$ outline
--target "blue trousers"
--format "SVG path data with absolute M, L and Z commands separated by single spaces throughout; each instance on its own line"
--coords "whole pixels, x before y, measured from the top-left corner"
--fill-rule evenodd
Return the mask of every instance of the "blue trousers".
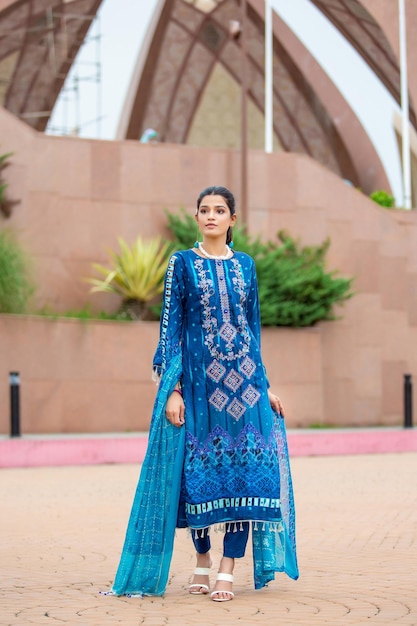
M 226 530 L 223 542 L 223 556 L 230 558 L 241 558 L 244 556 L 249 534 L 249 522 L 232 522 L 226 524 Z M 192 538 L 196 551 L 200 554 L 206 554 L 211 548 L 209 529 L 204 529 L 191 529 Z

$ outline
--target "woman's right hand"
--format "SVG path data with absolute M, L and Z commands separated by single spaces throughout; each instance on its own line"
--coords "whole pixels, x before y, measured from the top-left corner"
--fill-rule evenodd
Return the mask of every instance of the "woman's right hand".
M 168 399 L 166 407 L 166 417 L 174 426 L 179 427 L 183 426 L 185 419 L 185 407 L 183 399 L 181 394 L 174 390 Z

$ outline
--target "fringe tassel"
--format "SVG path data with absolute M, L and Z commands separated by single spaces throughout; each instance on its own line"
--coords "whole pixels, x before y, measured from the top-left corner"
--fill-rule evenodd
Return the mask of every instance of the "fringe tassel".
M 196 538 L 200 539 L 205 537 L 209 535 L 211 527 L 199 528 L 195 528 L 187 527 L 186 529 L 187 535 L 191 536 L 191 535 L 194 530 Z
M 275 533 L 283 532 L 283 525 L 281 522 L 277 522 L 272 524 L 271 523 L 272 529 Z
M 241 521 L 220 522 L 211 526 L 203 528 L 194 529 L 197 538 L 200 539 L 204 538 L 209 535 L 211 529 L 216 533 L 235 533 L 244 531 L 244 526 L 242 525 L 246 522 L 251 523 L 254 531 L 262 530 L 263 532 L 267 530 L 276 533 L 283 532 L 283 526 L 282 522 L 270 522 L 259 520 L 239 520 Z M 188 527 L 187 532 L 191 535 L 192 528 Z
M 159 386 L 161 380 L 162 374 L 162 367 L 160 366 L 155 366 L 154 368 L 153 366 L 152 377 L 152 381 L 156 383 L 157 386 Z
M 219 532 L 225 532 L 226 528 L 226 524 L 224 523 L 219 523 L 214 525 L 214 529 L 216 533 Z

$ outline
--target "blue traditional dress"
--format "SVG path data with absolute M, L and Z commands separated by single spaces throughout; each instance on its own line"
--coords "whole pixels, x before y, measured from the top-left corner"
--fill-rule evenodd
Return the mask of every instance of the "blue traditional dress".
M 283 417 L 272 410 L 268 397 L 268 383 L 260 351 L 260 317 L 255 266 L 251 256 L 237 251 L 227 260 L 202 258 L 192 249 L 175 253 L 170 259 L 166 275 L 159 343 L 153 361 L 160 380 L 152 418 L 148 447 L 131 513 L 122 555 L 112 590 L 114 594 L 163 595 L 167 584 L 176 526 L 200 529 L 251 520 L 255 587 L 261 588 L 274 578 L 274 572 L 284 571 L 293 579 L 299 578 L 296 556 L 294 504 L 285 429 Z M 185 425 L 181 428 L 174 427 L 165 417 L 166 401 L 179 381 L 181 385 L 185 406 Z

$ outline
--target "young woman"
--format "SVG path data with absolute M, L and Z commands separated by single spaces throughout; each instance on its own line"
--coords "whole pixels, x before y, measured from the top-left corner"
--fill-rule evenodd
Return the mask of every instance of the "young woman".
M 207 595 L 210 590 L 210 529 L 217 526 L 224 530 L 223 553 L 215 585 L 209 597 L 215 601 L 230 601 L 233 597 L 233 572 L 235 560 L 244 556 L 251 525 L 255 588 L 261 588 L 273 579 L 275 572 L 286 572 L 293 580 L 298 578 L 295 539 L 295 516 L 282 403 L 270 389 L 260 351 L 260 319 L 255 264 L 247 254 L 233 250 L 232 228 L 236 220 L 234 196 L 227 188 L 209 186 L 198 197 L 195 217 L 202 240 L 191 249 L 177 252 L 170 259 L 166 275 L 159 342 L 154 359 L 154 370 L 160 382 L 153 412 L 148 448 L 132 509 L 121 559 L 112 591 L 117 595 L 162 595 L 166 589 L 176 527 L 189 527 L 196 551 L 196 567 L 189 591 L 195 595 Z

